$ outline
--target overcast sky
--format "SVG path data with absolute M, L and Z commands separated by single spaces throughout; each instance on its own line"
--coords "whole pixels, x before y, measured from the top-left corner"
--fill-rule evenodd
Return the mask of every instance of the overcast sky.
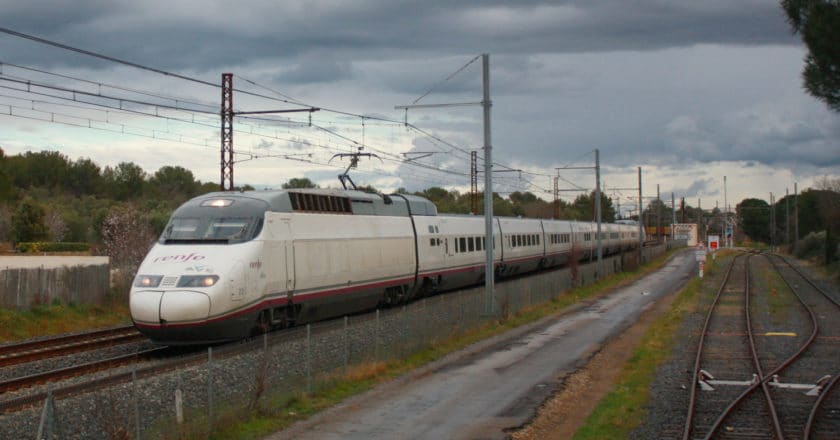
M 491 120 L 495 189 L 502 192 L 529 190 L 550 201 L 556 168 L 593 166 L 595 147 L 600 150 L 603 184 L 623 207 L 632 205 L 638 167 L 642 167 L 644 196 L 656 196 L 656 184 L 670 203 L 670 193 L 706 208 L 724 203 L 723 176 L 727 176 L 727 199 L 732 206 L 748 196 L 764 199 L 811 185 L 816 177 L 840 175 L 840 117 L 803 91 L 800 74 L 806 49 L 791 31 L 776 0 L 501 1 L 240 1 L 73 1 L 0 1 L 0 27 L 219 85 L 223 71 L 234 73 L 234 107 L 240 111 L 303 108 L 289 102 L 324 108 L 310 117 L 305 112 L 235 120 L 235 183 L 275 188 L 294 177 L 308 177 L 323 186 L 338 186 L 336 176 L 350 164 L 346 155 L 360 146 L 377 157 L 363 157 L 350 177 L 383 190 L 420 189 L 438 185 L 463 191 L 469 189 L 469 152 L 483 146 L 482 111 L 478 106 L 399 110 L 431 90 L 418 104 L 481 102 L 481 59 L 469 62 L 484 52 L 490 55 Z M 86 156 L 103 166 L 131 160 L 151 174 L 165 164 L 186 167 L 203 181 L 219 181 L 219 88 L 167 76 L 0 33 L 0 146 L 7 154 L 56 149 L 74 160 Z M 560 189 L 594 189 L 594 170 L 560 170 Z M 28 85 L 20 81 L 52 85 L 78 93 Z M 90 96 L 77 91 L 126 99 L 121 101 Z M 578 193 L 563 190 L 562 197 L 569 200 Z M 246 91 L 288 102 L 254 97 Z

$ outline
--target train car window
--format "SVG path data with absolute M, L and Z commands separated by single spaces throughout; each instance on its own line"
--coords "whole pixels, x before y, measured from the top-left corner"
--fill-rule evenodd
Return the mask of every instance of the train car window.
M 436 240 L 433 238 L 431 238 L 430 241 L 430 246 L 434 247 L 435 245 L 436 247 Z
M 464 237 L 460 237 L 459 239 L 461 251 L 464 252 L 466 252 L 467 248 L 466 243 L 466 238 Z
M 532 235 L 528 235 L 527 238 L 527 246 L 533 246 L 534 244 L 533 240 L 533 236 Z
M 240 240 L 245 238 L 249 222 L 249 219 L 214 219 L 208 227 L 204 235 L 204 239 L 217 239 Z
M 468 241 L 468 251 L 471 252 L 475 251 L 475 248 L 474 237 L 469 237 L 467 243 Z
M 482 251 L 483 249 L 483 237 L 475 237 L 476 245 L 476 250 L 478 251 Z
M 534 236 L 536 245 L 540 245 L 540 236 L 538 235 L 536 235 Z
M 434 226 L 430 225 L 428 227 L 429 233 L 434 233 Z
M 196 237 L 196 232 L 199 226 L 200 220 L 196 218 L 173 218 L 171 224 L 164 233 L 168 239 L 192 239 Z

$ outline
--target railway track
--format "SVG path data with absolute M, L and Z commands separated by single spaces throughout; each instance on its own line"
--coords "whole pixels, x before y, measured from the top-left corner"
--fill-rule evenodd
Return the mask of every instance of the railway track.
M 792 283 L 777 262 L 779 257 L 766 256 L 772 268 L 787 286 L 786 292 L 761 290 L 754 287 L 750 269 L 761 257 L 739 255 L 734 258 L 708 311 L 700 337 L 694 365 L 693 378 L 682 438 L 686 440 L 696 438 L 800 438 L 809 439 L 814 432 L 821 438 L 827 433 L 837 434 L 840 423 L 836 420 L 837 380 L 837 340 L 840 336 L 840 324 L 833 324 L 840 313 L 840 305 L 818 289 L 802 289 L 802 281 Z M 829 337 L 819 338 L 820 326 L 830 322 Z M 834 422 L 824 422 L 831 417 L 819 417 L 821 407 L 824 412 L 834 412 Z M 775 326 L 787 328 L 786 332 L 768 331 Z M 825 372 L 834 374 L 835 379 L 831 381 Z M 778 337 L 786 337 L 782 343 Z
M 0 382 L 0 394 L 34 386 L 84 375 L 119 367 L 142 361 L 149 360 L 166 353 L 169 347 L 158 347 L 131 354 L 81 364 L 16 378 Z
M 131 325 L 46 339 L 0 346 L 0 368 L 40 360 L 123 344 L 144 340 L 146 336 L 142 335 Z
M 818 286 L 798 268 L 782 256 L 775 255 L 767 257 L 781 277 L 786 286 L 797 294 L 810 310 L 814 311 L 815 319 L 818 324 L 819 334 L 800 359 L 785 370 L 780 380 L 789 383 L 816 384 L 808 397 L 803 393 L 785 393 L 788 398 L 782 401 L 780 411 L 791 423 L 787 424 L 791 429 L 785 431 L 786 438 L 840 438 L 840 388 L 837 384 L 840 371 L 838 364 L 838 353 L 840 353 L 840 320 L 836 319 L 840 311 L 840 298 L 834 297 Z M 786 392 L 783 388 L 779 388 L 778 394 Z

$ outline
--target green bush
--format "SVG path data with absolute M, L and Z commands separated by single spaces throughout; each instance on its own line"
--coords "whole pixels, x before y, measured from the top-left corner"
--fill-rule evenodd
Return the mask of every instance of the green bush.
M 90 244 L 86 243 L 58 242 L 22 242 L 17 244 L 16 249 L 18 252 L 27 253 L 60 252 L 85 252 L 90 250 Z
M 795 256 L 798 258 L 805 259 L 820 257 L 825 254 L 825 249 L 826 235 L 824 230 L 819 232 L 812 232 L 800 239 L 797 247 Z

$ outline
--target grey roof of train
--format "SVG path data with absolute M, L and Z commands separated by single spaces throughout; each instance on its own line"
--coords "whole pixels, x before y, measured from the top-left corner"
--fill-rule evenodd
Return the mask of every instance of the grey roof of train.
M 190 200 L 187 204 L 194 203 L 198 204 L 205 199 L 232 197 L 240 197 L 260 200 L 266 203 L 271 211 L 278 212 L 293 212 L 289 193 L 315 194 L 350 198 L 353 214 L 362 215 L 409 216 L 409 207 L 412 215 L 437 216 L 437 208 L 432 202 L 422 197 L 404 194 L 384 195 L 353 190 L 331 189 L 284 189 L 282 190 L 265 190 L 230 192 L 214 192 L 205 194 Z

